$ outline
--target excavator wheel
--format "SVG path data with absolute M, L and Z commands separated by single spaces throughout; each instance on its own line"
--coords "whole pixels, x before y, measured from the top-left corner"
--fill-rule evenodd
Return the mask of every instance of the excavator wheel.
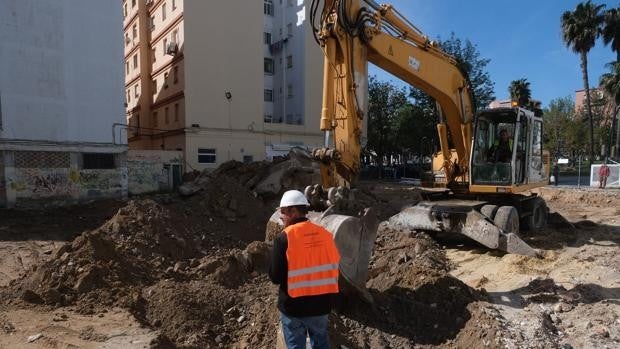
M 498 209 L 498 206 L 496 205 L 486 204 L 488 205 L 483 205 L 480 210 L 481 213 L 492 221 L 494 220 L 496 213 Z
M 539 230 L 545 227 L 547 221 L 548 213 L 548 209 L 543 199 L 539 197 L 533 198 L 532 210 L 532 214 L 525 219 L 525 225 L 527 229 L 532 231 Z
M 494 224 L 501 229 L 507 234 L 512 233 L 519 234 L 519 216 L 518 212 L 516 208 L 512 206 L 502 206 L 498 208 L 494 218 Z

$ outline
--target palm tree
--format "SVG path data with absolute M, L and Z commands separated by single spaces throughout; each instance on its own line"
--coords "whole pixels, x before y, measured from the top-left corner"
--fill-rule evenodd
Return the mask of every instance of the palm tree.
M 620 125 L 615 121 L 620 107 L 620 62 L 612 62 L 607 65 L 610 69 L 610 73 L 603 74 L 599 81 L 599 86 L 613 99 L 615 106 L 612 122 L 612 126 L 608 143 L 608 149 L 611 142 L 611 136 L 615 122 L 616 128 L 616 153 L 616 157 L 620 156 Z
M 611 43 L 611 47 L 614 52 L 616 52 L 617 57 L 616 61 L 620 63 L 620 8 L 612 8 L 605 12 L 604 17 L 604 24 L 602 28 L 602 35 L 605 46 Z
M 525 77 L 518 80 L 513 80 L 510 84 L 508 89 L 510 94 L 511 100 L 516 101 L 519 106 L 528 107 L 531 99 L 531 93 L 530 84 Z
M 578 4 L 574 12 L 568 11 L 564 12 L 561 17 L 561 26 L 563 39 L 567 46 L 580 55 L 582 73 L 586 99 L 587 114 L 589 119 L 590 133 L 590 164 L 592 164 L 594 154 L 593 123 L 587 68 L 587 54 L 594 46 L 596 40 L 600 33 L 600 29 L 604 20 L 604 16 L 601 12 L 605 5 L 597 5 L 588 0 L 587 2 Z

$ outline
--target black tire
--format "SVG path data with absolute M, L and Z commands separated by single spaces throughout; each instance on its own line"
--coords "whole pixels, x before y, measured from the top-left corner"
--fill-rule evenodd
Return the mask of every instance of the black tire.
M 539 197 L 533 199 L 531 215 L 525 218 L 527 229 L 533 231 L 543 229 L 546 225 L 548 217 L 548 209 L 544 200 Z
M 480 210 L 480 212 L 492 221 L 494 220 L 496 213 L 498 209 L 498 206 L 496 205 L 486 204 L 488 205 L 483 205 Z
M 519 216 L 518 212 L 516 208 L 512 206 L 501 206 L 497 211 L 494 220 L 494 224 L 504 231 L 506 233 L 512 233 L 519 234 Z

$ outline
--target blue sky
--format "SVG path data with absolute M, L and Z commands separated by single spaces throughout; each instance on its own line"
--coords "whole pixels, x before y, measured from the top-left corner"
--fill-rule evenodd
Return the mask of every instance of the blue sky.
M 541 100 L 544 107 L 555 98 L 569 96 L 574 99 L 575 91 L 583 88 L 579 56 L 566 47 L 562 40 L 560 18 L 563 12 L 568 10 L 573 11 L 580 1 L 572 0 L 522 0 L 518 1 L 492 0 L 385 0 L 384 2 L 392 4 L 399 12 L 432 39 L 440 38 L 446 40 L 453 31 L 458 39 L 468 39 L 476 45 L 481 57 L 490 59 L 487 69 L 495 85 L 495 96 L 499 99 L 509 99 L 508 86 L 512 80 L 527 78 L 530 83 L 533 98 Z M 588 56 L 588 69 L 590 86 L 598 86 L 599 77 L 608 71 L 604 64 L 615 60 L 615 54 L 600 39 Z M 371 65 L 370 74 L 378 75 L 380 80 L 390 80 L 404 86 L 398 79 Z M 615 2 L 594 0 L 595 4 L 605 4 L 608 9 L 620 4 Z

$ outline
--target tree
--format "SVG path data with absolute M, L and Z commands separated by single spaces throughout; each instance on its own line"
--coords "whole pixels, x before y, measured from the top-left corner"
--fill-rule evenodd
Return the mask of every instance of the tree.
M 528 106 L 530 102 L 531 98 L 531 93 L 530 84 L 525 77 L 518 80 L 513 80 L 510 84 L 508 89 L 511 99 L 512 100 L 517 102 L 519 106 Z
M 567 156 L 574 157 L 578 151 L 582 149 L 585 143 L 583 141 L 584 137 L 579 134 L 585 135 L 585 130 L 581 121 L 575 121 L 574 102 L 570 97 L 556 98 L 550 102 L 548 109 L 545 110 L 543 121 L 544 138 L 545 142 L 545 149 L 549 149 L 552 155 L 557 158 L 562 155 Z
M 384 81 L 379 81 L 375 76 L 371 76 L 369 80 L 369 109 L 368 132 L 368 140 L 365 151 L 376 155 L 376 159 L 380 168 L 382 168 L 384 160 L 387 156 L 392 155 L 395 151 L 394 139 L 395 135 L 393 128 L 393 120 L 398 110 L 402 108 L 408 103 L 406 93 L 404 88 L 398 89 L 393 83 Z
M 617 57 L 616 61 L 620 63 L 620 8 L 614 8 L 606 11 L 604 15 L 604 24 L 602 28 L 602 36 L 605 46 L 611 43 L 611 47 L 614 52 L 616 52 Z
M 615 123 L 616 131 L 616 141 L 615 146 L 616 152 L 615 157 L 620 159 L 620 126 L 616 120 L 617 118 L 620 107 L 620 61 L 610 63 L 607 65 L 611 72 L 602 75 L 599 81 L 599 85 L 613 101 L 615 106 L 612 116 L 612 127 L 610 131 L 610 135 L 613 134 L 613 128 Z M 608 148 L 611 143 L 611 139 L 608 144 Z
M 586 108 L 589 121 L 590 131 L 590 164 L 592 164 L 594 153 L 594 131 L 588 79 L 587 64 L 587 54 L 594 46 L 596 40 L 600 33 L 600 29 L 603 22 L 604 18 L 601 12 L 605 5 L 597 5 L 588 0 L 587 2 L 578 4 L 574 12 L 568 11 L 564 12 L 561 17 L 561 24 L 563 40 L 567 46 L 580 55 L 581 67 L 584 87 L 586 98 Z

